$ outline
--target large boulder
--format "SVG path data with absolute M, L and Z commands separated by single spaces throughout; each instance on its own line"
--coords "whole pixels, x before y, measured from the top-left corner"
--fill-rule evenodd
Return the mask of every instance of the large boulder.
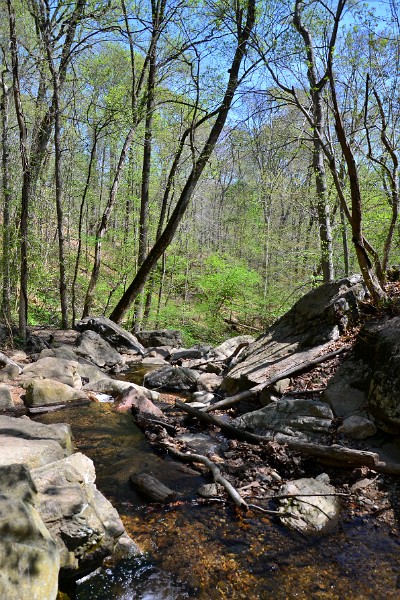
M 400 317 L 389 317 L 378 321 L 367 323 L 361 328 L 352 351 L 340 366 L 336 374 L 329 383 L 322 398 L 330 403 L 336 415 L 346 417 L 356 415 L 374 419 L 378 427 L 389 433 L 400 434 Z
M 58 381 L 51 379 L 33 379 L 26 385 L 25 404 L 30 407 L 35 406 L 42 406 L 56 404 L 65 404 L 71 402 L 82 400 L 88 400 L 87 396 L 82 390 L 78 390 Z
M 230 369 L 222 387 L 230 394 L 253 387 L 275 374 L 286 370 L 315 358 L 325 351 L 331 342 L 338 339 L 359 316 L 358 302 L 365 297 L 365 290 L 361 276 L 356 275 L 336 282 L 325 284 L 311 291 L 304 296 L 283 316 L 241 354 L 238 363 Z
M 199 373 L 197 371 L 184 367 L 166 366 L 159 369 L 146 373 L 144 380 L 145 387 L 179 391 L 194 391 L 197 387 L 197 381 L 199 377 Z
M 249 429 L 258 433 L 262 434 L 269 430 L 288 435 L 294 435 L 305 438 L 313 434 L 328 433 L 330 427 L 332 423 L 333 414 L 328 405 L 322 402 L 309 399 L 300 399 L 287 398 L 274 402 L 261 409 L 247 413 L 235 419 L 235 423 L 238 427 Z
M 138 339 L 142 345 L 146 348 L 152 347 L 165 346 L 175 348 L 180 348 L 182 345 L 182 335 L 180 331 L 174 330 L 163 329 L 161 330 L 146 330 L 140 331 L 137 335 Z
M 143 356 L 145 352 L 143 347 L 136 337 L 109 319 L 103 316 L 99 317 L 87 317 L 76 323 L 76 329 L 79 331 L 91 330 L 97 333 L 114 347 L 121 351 L 128 350 L 132 351 Z
M 82 389 L 82 381 L 79 372 L 79 366 L 78 362 L 54 357 L 45 357 L 24 367 L 21 378 L 27 380 L 41 377 L 42 378 L 53 379 L 59 381 L 76 389 Z
M 62 345 L 58 347 L 45 348 L 41 351 L 39 355 L 39 359 L 48 357 L 52 357 L 76 361 L 78 360 L 78 356 L 70 346 Z
M 127 535 L 118 513 L 111 504 L 98 490 L 95 484 L 95 472 L 92 460 L 80 453 L 76 453 L 62 460 L 31 471 L 32 478 L 38 491 L 38 510 L 57 545 L 60 556 L 62 575 L 71 575 L 98 567 L 106 556 L 112 555 L 118 545 L 123 546 L 128 552 L 137 553 L 137 548 Z
M 117 366 L 124 365 L 124 358 L 99 334 L 91 330 L 86 330 L 77 338 L 77 345 L 75 349 L 76 354 L 90 360 L 94 364 L 99 367 L 111 368 Z
M 24 465 L 16 464 L 0 467 L 0 559 L 1 563 L 0 578 L 0 598 L 7 600 L 55 600 L 57 596 L 60 558 L 56 544 L 48 531 L 35 507 L 36 499 L 36 490 L 29 471 Z
M 114 396 L 120 395 L 131 388 L 134 388 L 138 393 L 142 394 L 151 401 L 159 399 L 159 393 L 128 381 L 113 379 L 105 376 L 104 378 L 93 383 L 89 383 L 84 386 L 85 389 L 95 392 L 108 394 Z
M 52 462 L 60 460 L 72 452 L 72 434 L 69 426 L 65 424 L 46 425 L 32 421 L 28 417 L 17 418 L 0 416 L 0 465 L 24 464 L 31 468 L 37 468 Z
M 314 533 L 319 532 L 334 523 L 340 511 L 340 503 L 335 495 L 335 488 L 329 484 L 329 478 L 324 474 L 322 474 L 315 479 L 311 478 L 304 478 L 288 482 L 280 488 L 280 496 L 290 496 L 280 500 L 280 507 L 281 519 L 284 524 L 303 533 Z

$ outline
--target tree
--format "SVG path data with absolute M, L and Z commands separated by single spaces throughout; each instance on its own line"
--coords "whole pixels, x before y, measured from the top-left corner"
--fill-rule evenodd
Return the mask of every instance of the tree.
M 234 22 L 235 30 L 236 46 L 229 70 L 229 76 L 224 95 L 219 107 L 213 111 L 216 117 L 207 139 L 194 163 L 193 167 L 185 184 L 175 207 L 163 232 L 139 268 L 133 280 L 112 312 L 110 318 L 118 323 L 130 305 L 141 292 L 151 271 L 173 239 L 177 229 L 188 206 L 197 184 L 212 153 L 223 129 L 236 91 L 240 81 L 240 69 L 248 47 L 248 42 L 255 24 L 255 0 L 248 0 L 246 4 L 246 13 L 237 3 L 235 7 L 235 18 Z M 194 128 L 205 122 L 205 116 L 196 122 L 187 132 L 185 137 L 194 131 Z

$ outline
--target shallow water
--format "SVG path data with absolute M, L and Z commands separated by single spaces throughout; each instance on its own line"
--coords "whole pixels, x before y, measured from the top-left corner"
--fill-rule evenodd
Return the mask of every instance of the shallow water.
M 77 600 L 122 600 L 247 599 L 375 599 L 400 598 L 400 541 L 381 526 L 358 519 L 341 519 L 332 533 L 311 539 L 286 530 L 275 521 L 257 514 L 244 515 L 227 506 L 197 504 L 195 491 L 204 480 L 191 469 L 153 452 L 129 414 L 116 413 L 109 404 L 94 404 L 40 416 L 42 422 L 70 422 L 76 439 L 76 448 L 92 458 L 96 467 L 98 487 L 111 501 L 118 510 L 127 530 L 145 553 L 142 558 L 125 562 L 91 576 L 77 586 L 73 597 Z M 151 473 L 177 492 L 177 501 L 167 508 L 148 504 L 133 491 L 128 482 L 129 474 L 141 472 Z

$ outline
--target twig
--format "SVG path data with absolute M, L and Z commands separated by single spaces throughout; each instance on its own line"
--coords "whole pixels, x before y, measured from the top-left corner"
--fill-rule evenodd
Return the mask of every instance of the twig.
M 209 459 L 203 455 L 193 454 L 186 454 L 179 451 L 171 445 L 167 443 L 164 443 L 165 448 L 175 457 L 186 462 L 196 462 L 205 465 L 211 472 L 215 482 L 221 484 L 225 490 L 235 503 L 239 507 L 247 510 L 248 506 L 244 499 L 240 496 L 239 492 L 235 489 L 229 481 L 223 477 L 219 468 Z

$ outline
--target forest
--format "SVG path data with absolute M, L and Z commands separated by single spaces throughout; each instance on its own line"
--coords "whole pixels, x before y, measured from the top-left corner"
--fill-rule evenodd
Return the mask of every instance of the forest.
M 182 330 L 187 345 L 201 341 L 217 343 L 234 331 L 253 334 L 262 331 L 312 287 L 360 271 L 374 301 L 386 301 L 385 283 L 400 262 L 398 226 L 400 134 L 400 11 L 396 0 L 361 2 L 357 0 L 140 0 L 0 0 L 1 98 L 1 318 L 25 340 L 28 327 L 44 324 L 67 328 L 87 315 L 104 315 L 134 331 L 167 327 Z

